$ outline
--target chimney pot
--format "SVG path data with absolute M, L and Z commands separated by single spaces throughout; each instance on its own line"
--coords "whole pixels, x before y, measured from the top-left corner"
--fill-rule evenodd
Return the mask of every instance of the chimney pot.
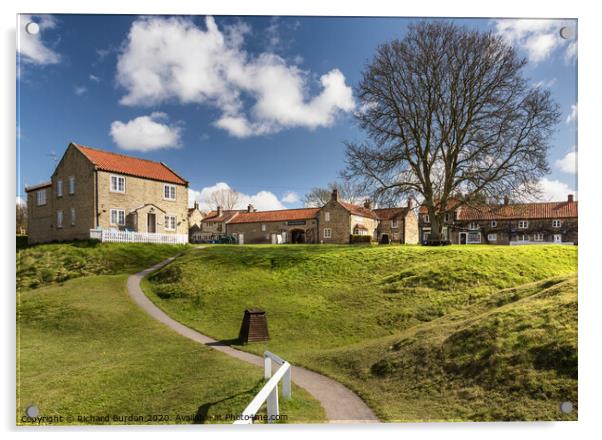
M 574 196 L 573 194 L 569 194 L 568 197 L 568 202 L 574 202 Z
M 198 201 L 195 201 L 194 204 L 194 208 L 198 210 L 199 209 L 199 205 Z
M 371 200 L 369 199 L 365 199 L 364 202 L 364 208 L 369 209 L 371 209 Z
M 509 203 L 509 198 L 508 196 L 504 196 L 504 205 L 508 205 Z
M 222 207 L 221 206 L 217 206 L 217 215 L 218 217 L 221 216 L 222 211 Z
M 413 202 L 412 198 L 408 198 L 407 203 L 407 208 L 411 209 L 412 207 L 413 209 Z
M 254 208 L 252 204 L 249 204 L 247 208 L 247 212 L 249 212 L 250 213 L 255 211 Z

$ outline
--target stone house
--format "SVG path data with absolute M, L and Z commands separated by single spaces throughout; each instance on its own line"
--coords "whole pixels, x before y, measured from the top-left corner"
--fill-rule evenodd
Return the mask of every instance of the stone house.
M 210 211 L 206 215 L 201 222 L 200 240 L 207 241 L 221 238 L 227 234 L 226 229 L 227 223 L 235 216 L 239 213 L 245 211 L 237 210 L 223 210 L 219 205 L 216 210 Z M 253 209 L 250 204 L 248 209 Z
M 419 240 L 418 233 L 418 219 L 413 209 L 410 201 L 406 207 L 390 208 L 385 208 L 373 209 L 379 219 L 379 223 L 376 232 L 376 240 L 380 243 L 385 243 L 392 242 L 396 243 L 417 244 Z
M 205 215 L 199 208 L 199 203 L 195 201 L 192 208 L 188 208 L 188 212 L 189 240 L 192 243 L 199 242 L 201 239 L 202 225 L 202 221 Z
M 504 204 L 485 204 L 477 206 L 460 206 L 446 219 L 445 226 L 450 241 L 455 244 L 494 244 L 509 245 L 532 244 L 578 244 L 578 203 L 574 199 L 573 195 L 569 195 L 566 201 L 558 202 L 526 203 L 511 204 L 506 197 Z M 424 240 L 428 238 L 429 226 L 428 217 L 421 209 L 420 222 L 421 235 Z
M 178 239 L 188 235 L 188 182 L 171 169 L 166 164 L 86 147 L 75 143 L 70 143 L 48 182 L 26 188 L 29 220 L 28 237 L 29 243 L 85 239 L 90 239 L 92 231 L 129 231 L 150 234 L 164 234 Z

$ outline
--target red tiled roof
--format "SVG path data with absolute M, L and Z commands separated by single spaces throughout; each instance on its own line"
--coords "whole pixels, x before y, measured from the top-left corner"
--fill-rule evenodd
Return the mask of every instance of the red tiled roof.
M 339 201 L 340 204 L 353 215 L 356 215 L 369 218 L 378 219 L 376 213 L 370 209 L 360 206 L 345 202 Z
M 398 207 L 396 208 L 378 208 L 373 210 L 377 216 L 381 220 L 390 220 L 395 218 L 401 215 L 405 216 L 409 208 Z
M 321 208 L 301 208 L 299 209 L 292 209 L 268 211 L 245 212 L 244 211 L 240 213 L 230 221 L 230 224 L 261 222 L 279 222 L 301 220 L 311 219 L 316 217 L 320 209 Z
M 129 175 L 137 177 L 146 178 L 176 184 L 186 185 L 189 183 L 164 164 L 165 163 L 152 161 L 100 150 L 73 143 L 73 145 L 80 151 L 99 169 L 106 171 Z
M 452 198 L 447 201 L 447 209 L 449 210 L 456 206 L 459 202 L 459 200 L 454 198 Z M 419 214 L 428 214 L 428 208 L 424 204 L 420 206 L 419 210 Z M 439 201 L 436 201 L 436 204 L 439 205 Z
M 563 201 L 565 202 L 553 202 L 500 205 L 484 205 L 476 207 L 472 207 L 464 206 L 459 209 L 457 218 L 462 221 L 477 220 L 493 220 L 516 219 L 546 219 L 569 218 L 576 218 L 578 215 L 578 207 L 577 202 Z
M 220 216 L 217 215 L 217 211 L 210 211 L 205 218 L 202 219 L 202 221 L 220 222 L 224 222 L 228 221 L 238 214 L 242 212 L 246 212 L 247 211 L 233 210 L 226 210 L 221 212 Z

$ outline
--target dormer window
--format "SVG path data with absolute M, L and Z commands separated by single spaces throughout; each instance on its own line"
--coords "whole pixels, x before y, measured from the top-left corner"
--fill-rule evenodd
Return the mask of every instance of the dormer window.
M 491 225 L 491 228 L 496 228 L 497 226 L 497 221 L 493 220 L 490 225 Z
M 557 219 L 552 221 L 552 226 L 555 228 L 560 228 L 562 225 L 562 221 Z
M 530 222 L 523 220 L 522 220 L 518 222 L 518 228 L 521 229 L 527 229 L 528 227 L 528 223 Z

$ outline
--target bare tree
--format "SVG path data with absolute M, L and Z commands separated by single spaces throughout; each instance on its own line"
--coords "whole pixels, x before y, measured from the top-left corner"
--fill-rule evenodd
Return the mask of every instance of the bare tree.
M 518 57 L 514 49 L 498 35 L 471 30 L 443 21 L 417 23 L 411 26 L 403 40 L 395 40 L 379 46 L 374 58 L 364 71 L 356 92 L 363 105 L 356 115 L 359 125 L 367 133 L 367 140 L 359 143 L 347 142 L 345 178 L 360 180 L 378 197 L 412 197 L 423 201 L 429 212 L 433 240 L 440 240 L 443 214 L 450 211 L 447 203 L 454 194 L 462 194 L 460 204 L 469 203 L 477 197 L 498 200 L 505 195 L 532 194 L 537 191 L 536 181 L 549 170 L 547 159 L 548 141 L 560 116 L 557 104 L 551 99 L 549 90 L 531 86 L 521 73 L 527 61 Z
M 346 180 L 341 180 L 343 181 L 331 182 L 325 187 L 313 187 L 304 197 L 304 205 L 307 207 L 322 207 L 330 200 L 333 189 L 338 189 L 340 199 L 347 202 L 356 204 L 361 202 L 365 196 L 366 193 L 362 191 L 362 186 L 356 183 Z
M 223 189 L 213 192 L 211 196 L 211 202 L 215 210 L 219 206 L 224 210 L 232 210 L 236 208 L 240 200 L 240 193 L 239 193 L 233 189 L 229 188 L 227 189 Z
M 27 222 L 28 216 L 27 207 L 26 203 L 22 202 L 22 203 L 16 202 L 16 234 L 24 234 L 27 229 Z

